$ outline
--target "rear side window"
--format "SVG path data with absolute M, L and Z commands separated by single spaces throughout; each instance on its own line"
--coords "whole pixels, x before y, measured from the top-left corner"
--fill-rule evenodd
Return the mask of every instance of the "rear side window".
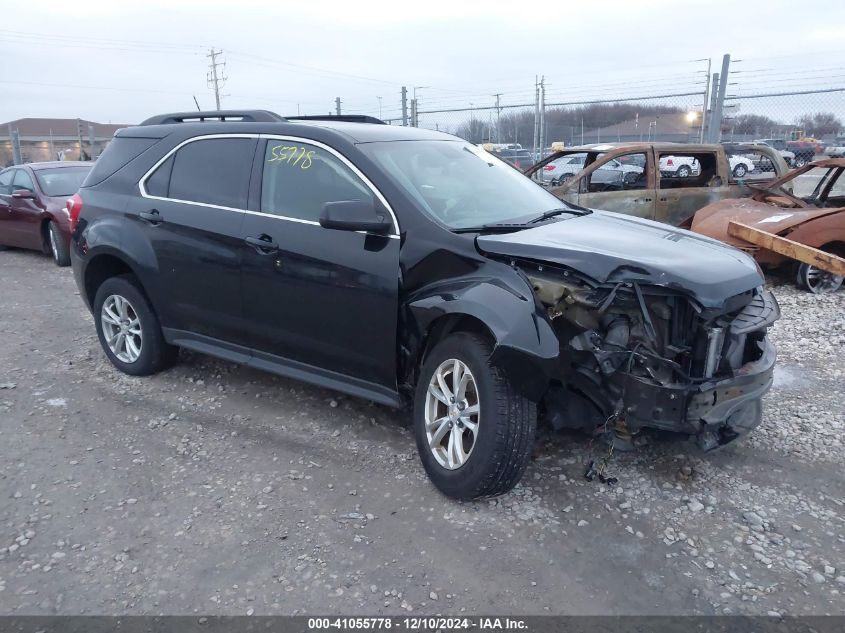
M 12 191 L 12 180 L 15 170 L 8 170 L 0 173 L 0 195 L 10 195 Z
M 109 143 L 82 184 L 83 187 L 90 187 L 100 183 L 123 167 L 161 139 L 152 138 L 114 137 Z
M 161 191 L 165 175 L 158 175 L 157 171 L 171 169 L 166 198 L 241 209 L 246 209 L 250 175 L 256 139 L 224 138 L 220 139 L 208 139 L 191 142 L 179 149 L 172 158 L 172 165 L 168 166 L 168 160 L 148 179 Z
M 35 191 L 34 185 L 31 177 L 24 169 L 18 169 L 15 174 L 13 185 L 13 190 L 26 190 L 34 193 Z

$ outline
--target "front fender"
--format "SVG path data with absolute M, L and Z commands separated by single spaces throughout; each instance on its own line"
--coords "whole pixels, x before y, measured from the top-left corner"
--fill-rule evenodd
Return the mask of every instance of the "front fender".
M 419 346 L 424 350 L 435 342 L 429 339 L 433 333 L 437 338 L 446 334 L 464 317 L 471 317 L 482 323 L 493 336 L 495 345 L 491 361 L 503 370 L 513 386 L 529 399 L 538 401 L 545 392 L 558 365 L 559 347 L 558 340 L 543 310 L 538 305 L 528 284 L 524 282 L 524 291 L 515 289 L 494 278 L 468 279 L 444 283 L 421 291 L 406 304 L 413 330 L 419 333 Z M 445 331 L 435 331 L 438 324 L 448 323 Z

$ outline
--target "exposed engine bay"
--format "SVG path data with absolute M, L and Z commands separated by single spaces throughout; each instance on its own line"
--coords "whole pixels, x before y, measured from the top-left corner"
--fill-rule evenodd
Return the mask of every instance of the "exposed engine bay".
M 612 420 L 614 429 L 633 436 L 646 427 L 695 436 L 702 449 L 709 450 L 726 443 L 760 424 L 762 413 L 760 399 L 771 385 L 775 353 L 767 338 L 767 329 L 779 316 L 779 308 L 773 294 L 761 287 L 729 297 L 720 308 L 706 308 L 681 291 L 632 281 L 595 285 L 570 270 L 520 261 L 519 268 L 526 274 L 558 337 L 561 354 L 558 380 L 551 386 L 542 403 L 546 418 L 556 428 L 579 428 L 591 434 Z

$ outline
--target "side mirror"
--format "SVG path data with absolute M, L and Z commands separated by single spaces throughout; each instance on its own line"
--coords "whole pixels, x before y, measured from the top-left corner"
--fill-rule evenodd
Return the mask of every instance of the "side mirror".
M 392 224 L 390 216 L 380 203 L 361 200 L 350 200 L 325 203 L 322 208 L 319 220 L 320 225 L 325 228 L 350 231 L 363 231 L 384 234 L 390 231 Z
M 13 198 L 24 199 L 31 199 L 35 198 L 34 192 L 24 189 L 14 190 L 11 194 Z

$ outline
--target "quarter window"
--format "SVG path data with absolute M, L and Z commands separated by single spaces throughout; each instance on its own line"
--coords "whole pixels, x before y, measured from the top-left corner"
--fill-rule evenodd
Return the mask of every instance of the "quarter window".
M 374 201 L 372 192 L 366 184 L 340 160 L 328 151 L 307 143 L 271 139 L 267 143 L 264 160 L 261 195 L 261 212 L 287 217 L 318 222 L 323 205 L 328 202 L 356 200 Z
M 13 183 L 13 190 L 26 190 L 34 193 L 35 191 L 32 179 L 26 171 L 22 169 L 15 170 L 16 171 Z
M 256 141 L 252 139 L 230 138 L 206 139 L 191 142 L 181 148 L 158 168 L 146 181 L 145 188 L 150 195 L 185 201 L 210 204 L 238 209 L 246 209 L 250 175 Z

